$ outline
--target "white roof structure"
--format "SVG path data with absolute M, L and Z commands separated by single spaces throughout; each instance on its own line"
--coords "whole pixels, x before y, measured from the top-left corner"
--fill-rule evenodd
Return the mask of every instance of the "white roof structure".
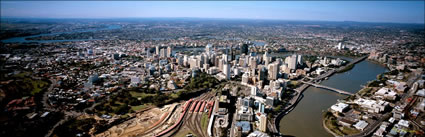
M 338 103 L 336 104 L 331 106 L 331 109 L 334 111 L 341 113 L 350 105 L 343 103 Z
M 405 120 L 400 120 L 398 123 L 399 125 L 405 127 L 409 127 L 409 121 Z
M 367 127 L 368 123 L 365 121 L 361 120 L 354 125 L 354 126 L 356 129 L 363 130 Z
M 425 89 L 421 89 L 422 90 L 418 90 L 416 93 L 416 95 L 423 97 L 425 97 Z

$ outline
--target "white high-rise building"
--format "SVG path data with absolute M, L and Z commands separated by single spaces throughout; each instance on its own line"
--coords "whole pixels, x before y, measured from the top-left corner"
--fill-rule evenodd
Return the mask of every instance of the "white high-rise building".
M 302 65 L 303 64 L 302 55 L 297 55 L 297 63 L 298 65 Z
M 156 48 L 155 52 L 156 51 L 155 53 L 158 55 L 160 54 L 160 47 L 158 45 L 154 48 Z
M 183 66 L 187 67 L 189 63 L 188 64 L 189 60 L 189 59 L 187 55 L 184 55 L 183 60 Z
M 341 42 L 339 42 L 337 48 L 338 50 L 342 50 L 346 48 L 345 47 Z
M 263 113 L 260 117 L 260 121 L 259 130 L 263 132 L 266 132 L 267 130 L 267 116 L 264 114 Z
M 250 57 L 249 62 L 250 68 L 253 69 L 257 68 L 257 59 L 254 57 Z
M 285 61 L 288 65 L 288 68 L 292 70 L 296 70 L 297 62 L 297 56 L 295 55 L 291 55 L 293 56 L 288 56 L 285 60 Z
M 230 64 L 226 63 L 224 64 L 223 65 L 223 72 L 227 80 L 231 79 L 230 78 Z
M 167 51 L 165 49 L 161 49 L 160 52 L 160 57 L 166 57 Z
M 227 54 L 223 54 L 222 57 L 222 58 L 226 64 L 228 61 L 228 55 Z
M 243 84 L 247 84 L 245 85 L 249 84 L 249 74 L 245 72 L 242 76 L 242 80 L 241 83 Z
M 263 56 L 263 60 L 265 63 L 269 63 L 270 59 L 269 61 L 269 56 L 268 52 L 265 52 Z M 265 64 L 266 66 L 269 64 Z
M 251 89 L 251 96 L 256 96 L 257 95 L 258 87 L 254 86 L 252 86 Z
M 172 55 L 172 47 L 170 46 L 167 47 L 166 57 L 171 57 Z
M 270 80 L 276 80 L 278 76 L 278 66 L 276 62 L 275 63 L 269 64 L 268 69 L 268 75 Z

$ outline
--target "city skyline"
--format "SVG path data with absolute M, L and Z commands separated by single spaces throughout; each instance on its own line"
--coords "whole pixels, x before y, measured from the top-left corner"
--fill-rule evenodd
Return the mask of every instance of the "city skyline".
M 296 20 L 323 21 L 345 21 L 368 22 L 407 23 L 424 23 L 424 1 L 409 1 L 405 2 L 393 1 L 376 1 L 372 2 L 368 1 L 341 1 L 333 2 L 319 1 L 309 2 L 303 1 L 299 2 L 287 1 L 248 2 L 211 1 L 207 2 L 191 1 L 187 2 L 174 2 L 130 1 L 121 2 L 111 1 L 63 1 L 59 2 L 33 1 L 26 2 L 18 1 L 1 1 L 1 17 L 4 18 L 183 18 L 211 18 L 236 19 Z

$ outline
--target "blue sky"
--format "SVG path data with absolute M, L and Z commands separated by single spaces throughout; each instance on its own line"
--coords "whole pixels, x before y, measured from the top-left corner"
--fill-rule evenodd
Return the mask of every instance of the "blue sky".
M 264 2 L 252 1 L 209 1 L 205 2 L 195 1 L 161 1 L 157 2 L 149 1 L 126 1 L 122 2 L 114 1 L 52 1 L 48 2 L 42 1 L 1 1 L 1 17 L 19 17 L 42 18 L 114 18 L 149 17 L 189 17 L 212 18 L 235 18 L 258 19 L 300 20 L 333 21 L 349 21 L 372 22 L 418 23 L 424 23 L 424 1 L 409 1 L 405 2 L 393 1 L 336 1 L 268 1 Z

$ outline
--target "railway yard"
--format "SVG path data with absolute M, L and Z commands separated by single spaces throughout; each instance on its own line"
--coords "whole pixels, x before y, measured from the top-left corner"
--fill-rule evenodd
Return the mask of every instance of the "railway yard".
M 179 103 L 175 103 L 165 106 L 161 108 L 153 108 L 137 115 L 133 118 L 121 124 L 112 127 L 106 131 L 95 136 L 102 137 L 106 136 L 110 137 L 114 137 L 151 136 L 175 136 L 181 134 L 185 135 L 189 133 L 199 137 L 206 137 L 208 136 L 206 128 L 207 128 L 207 122 L 211 114 L 214 102 L 215 92 L 208 92 L 184 102 Z M 202 120 L 205 120 L 203 125 Z

